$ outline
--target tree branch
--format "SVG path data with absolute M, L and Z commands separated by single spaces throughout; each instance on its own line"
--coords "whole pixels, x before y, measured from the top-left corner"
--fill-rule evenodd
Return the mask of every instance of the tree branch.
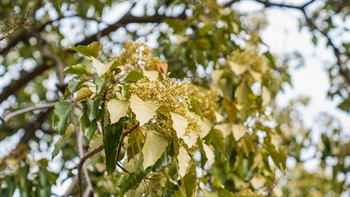
M 9 120 L 14 117 L 25 113 L 27 112 L 39 110 L 51 108 L 55 106 L 56 102 L 52 102 L 54 103 L 49 103 L 41 105 L 28 107 L 23 109 L 18 110 L 10 113 L 3 117 L 1 115 L 0 118 L 3 122 L 4 125 L 8 120 Z
M 104 144 L 101 144 L 101 145 L 88 152 L 82 157 L 78 166 L 78 180 L 79 192 L 79 196 L 82 196 L 82 174 L 81 176 L 82 169 L 84 165 L 85 161 L 97 153 L 103 150 L 104 148 Z

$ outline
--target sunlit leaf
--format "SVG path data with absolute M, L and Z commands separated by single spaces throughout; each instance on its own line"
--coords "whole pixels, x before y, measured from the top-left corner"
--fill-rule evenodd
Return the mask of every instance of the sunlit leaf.
M 77 94 L 76 101 L 80 101 L 85 99 L 91 96 L 94 93 L 89 89 L 91 88 L 86 87 L 82 87 L 82 88 L 78 90 Z
M 172 122 L 173 120 L 173 127 L 176 132 L 178 138 L 183 137 L 181 136 L 185 135 L 186 130 L 188 125 L 188 121 L 182 116 L 178 114 L 171 112 L 170 111 Z
M 158 71 L 148 70 L 143 70 L 143 75 L 147 77 L 149 80 L 153 81 L 157 80 L 159 76 L 159 72 Z
M 136 119 L 140 122 L 140 126 L 142 126 L 146 123 L 152 118 L 156 115 L 156 111 L 158 107 L 158 105 L 152 101 L 144 101 L 138 97 L 139 96 L 133 94 L 130 98 L 130 106 L 131 110 L 135 113 L 136 117 Z
M 215 156 L 213 151 L 208 145 L 204 144 L 203 143 L 203 148 L 205 152 L 206 156 L 206 158 L 207 158 L 210 165 L 211 165 L 213 164 L 215 160 Z
M 102 45 L 98 42 L 92 42 L 92 43 L 86 46 L 82 46 L 82 45 L 76 47 L 72 47 L 71 49 L 76 51 L 83 55 L 88 56 L 90 56 L 95 58 L 97 57 L 99 52 L 102 48 Z
M 271 95 L 268 89 L 264 86 L 262 88 L 262 95 L 261 93 L 262 101 L 262 107 L 264 107 L 268 104 L 270 103 L 271 99 Z
M 143 159 L 143 168 L 146 169 L 150 166 L 154 165 L 155 163 L 161 156 L 165 150 L 168 144 L 168 142 L 162 137 L 156 134 L 152 131 L 148 131 L 146 137 L 145 143 L 142 149 Z
M 232 129 L 233 133 L 233 135 L 236 141 L 240 140 L 246 133 L 247 131 L 247 127 L 243 125 L 233 125 Z
M 244 65 L 240 65 L 234 62 L 229 60 L 228 63 L 232 71 L 237 75 L 242 75 L 248 68 L 248 66 Z
M 177 157 L 178 165 L 178 169 L 179 179 L 183 178 L 186 175 L 188 167 L 189 167 L 189 163 L 191 159 L 188 153 L 184 147 L 180 146 L 179 151 L 179 153 Z
M 115 123 L 119 121 L 121 117 L 126 116 L 127 114 L 128 109 L 130 105 L 130 102 L 128 101 L 123 101 L 115 99 L 111 99 L 107 104 L 107 109 L 109 113 L 110 117 L 111 124 Z
M 91 70 L 87 69 L 85 64 L 77 64 L 75 65 L 74 65 L 68 68 L 63 72 L 66 74 L 74 74 L 80 76 L 81 76 L 85 75 L 90 77 L 95 76 L 89 71 Z
M 250 182 L 255 190 L 257 190 L 264 186 L 264 185 L 266 181 L 266 179 L 264 177 L 260 176 L 254 176 L 250 181 Z

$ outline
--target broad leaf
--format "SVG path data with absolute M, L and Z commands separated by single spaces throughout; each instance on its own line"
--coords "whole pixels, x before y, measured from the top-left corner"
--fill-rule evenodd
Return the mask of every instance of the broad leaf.
M 55 156 L 56 157 L 59 152 L 66 141 L 74 132 L 75 130 L 74 126 L 71 124 L 70 123 L 66 130 L 64 135 L 55 143 L 54 149 L 52 153 L 52 158 L 53 160 Z
M 97 116 L 98 110 L 100 104 L 100 100 L 99 99 L 95 100 L 88 99 L 86 103 L 87 107 L 87 108 L 86 112 L 90 122 L 93 122 L 91 121 L 95 120 L 96 116 Z
M 210 165 L 211 165 L 213 164 L 215 160 L 215 156 L 213 151 L 208 145 L 204 144 L 203 143 L 203 148 L 205 152 L 206 158 L 207 158 Z
M 107 104 L 107 109 L 109 113 L 110 117 L 110 120 L 111 124 L 115 123 L 119 121 L 121 117 L 123 117 L 127 115 L 127 112 L 130 105 L 130 102 L 128 101 L 123 101 L 115 99 L 111 99 Z
M 74 105 L 74 103 L 72 103 L 64 101 L 60 101 L 55 105 L 54 112 L 53 127 L 56 131 L 61 132 L 65 131 L 67 127 L 68 117 L 69 119 L 69 114 L 72 109 Z
M 171 112 L 170 112 L 173 123 L 173 127 L 176 132 L 178 138 L 183 137 L 181 136 L 185 135 L 188 124 L 188 121 L 182 116 L 178 114 Z
M 130 106 L 131 110 L 135 113 L 136 117 L 136 119 L 140 122 L 140 126 L 142 126 L 146 123 L 152 118 L 156 115 L 156 111 L 158 107 L 158 105 L 152 101 L 144 101 L 137 96 L 138 95 L 133 94 L 130 98 Z
M 250 181 L 250 182 L 255 190 L 257 190 L 264 186 L 264 185 L 266 181 L 266 179 L 264 177 L 260 176 L 254 176 Z
M 268 89 L 264 86 L 262 88 L 262 95 L 261 93 L 262 101 L 262 107 L 264 107 L 268 104 L 270 103 L 271 99 L 271 95 Z
M 165 151 L 168 144 L 168 142 L 162 137 L 154 133 L 156 132 L 153 131 L 148 131 L 146 137 L 145 143 L 142 150 L 143 158 L 143 168 L 146 169 L 150 166 L 154 165 L 157 160 L 161 157 L 164 151 Z
M 92 42 L 92 43 L 86 46 L 84 46 L 80 45 L 76 47 L 72 47 L 71 49 L 78 52 L 83 55 L 92 57 L 96 58 L 97 57 L 99 52 L 102 48 L 102 45 L 98 42 Z
M 143 75 L 147 77 L 150 81 L 154 81 L 158 79 L 159 75 L 159 72 L 158 71 L 150 70 L 152 71 L 147 70 L 143 70 Z
M 90 140 L 93 136 L 94 135 L 97 128 L 97 121 L 94 121 L 90 122 L 86 111 L 86 108 L 88 107 L 84 106 L 84 110 L 85 112 L 80 119 L 80 123 L 81 121 L 83 135 Z
M 95 75 L 94 82 L 96 85 L 96 93 L 99 94 L 105 91 L 106 86 L 106 82 L 108 81 L 102 79 L 101 77 L 96 76 Z
M 90 77 L 95 76 L 89 71 L 91 70 L 87 69 L 85 64 L 77 64 L 75 65 L 74 65 L 68 68 L 63 72 L 66 74 L 74 74 L 80 76 L 81 76 L 85 75 Z
M 143 179 L 151 170 L 150 168 L 146 170 L 140 169 L 140 170 L 133 173 L 129 174 L 128 178 L 126 179 L 122 188 L 123 188 L 123 194 L 131 189 L 136 189 Z
M 105 126 L 104 129 L 104 140 L 106 159 L 106 170 L 108 174 L 110 174 L 114 172 L 116 168 L 116 159 L 117 149 L 121 142 L 120 140 L 125 124 L 124 119 L 120 119 L 117 123 Z
M 234 62 L 229 60 L 228 63 L 231 69 L 236 75 L 240 75 L 244 73 L 248 68 L 248 66 L 244 65 L 240 65 Z
M 127 76 L 125 80 L 132 82 L 135 82 L 143 78 L 144 77 L 142 73 L 135 71 L 130 71 Z
M 179 176 L 178 179 L 180 179 L 184 177 L 186 175 L 189 164 L 189 163 L 191 159 L 188 153 L 184 147 L 180 146 L 179 151 L 179 153 L 177 157 L 178 165 L 178 172 Z
M 99 76 L 100 76 L 106 73 L 109 69 L 113 63 L 114 62 L 110 62 L 107 64 L 103 64 L 103 63 L 99 61 L 95 58 L 92 57 L 91 60 L 92 58 L 92 66 L 95 68 L 98 75 Z
M 243 125 L 233 125 L 232 129 L 233 133 L 233 135 L 236 141 L 240 140 L 246 133 L 247 131 L 247 127 Z
M 91 96 L 94 93 L 90 90 L 91 89 L 87 87 L 83 87 L 79 89 L 77 93 L 76 101 L 80 101 L 85 99 Z

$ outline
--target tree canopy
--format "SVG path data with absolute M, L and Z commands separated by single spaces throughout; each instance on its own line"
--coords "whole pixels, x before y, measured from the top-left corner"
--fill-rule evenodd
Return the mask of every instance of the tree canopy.
M 327 68 L 330 81 L 329 97 L 340 101 L 338 107 L 346 113 L 350 113 L 350 73 L 349 69 L 350 43 L 346 37 L 350 30 L 344 23 L 350 19 L 350 7 L 346 0 L 321 2 L 313 0 L 294 5 L 270 0 L 252 0 L 263 8 L 257 13 L 243 13 L 234 8 L 244 0 L 218 1 L 209 0 L 119 1 L 40 1 L 0 0 L 1 33 L 0 40 L 0 100 L 1 104 L 0 147 L 7 147 L 0 155 L 0 196 L 11 196 L 16 193 L 25 196 L 71 195 L 76 196 L 301 196 L 338 196 L 350 192 L 350 144 L 349 135 L 336 118 L 326 113 L 321 115 L 314 128 L 307 128 L 301 119 L 299 108 L 308 103 L 308 98 L 295 98 L 285 107 L 280 107 L 276 102 L 276 96 L 282 92 L 285 84 L 291 85 L 290 66 L 293 56 L 283 57 L 274 55 L 261 37 L 261 32 L 268 24 L 264 14 L 270 7 L 301 12 L 300 28 L 310 32 L 312 41 L 317 46 L 319 40 L 326 40 L 326 47 L 332 49 L 334 60 Z M 303 152 L 311 150 L 316 172 L 306 171 Z M 62 191 L 58 194 L 52 189 L 58 185 Z M 121 16 L 115 19 L 114 12 Z

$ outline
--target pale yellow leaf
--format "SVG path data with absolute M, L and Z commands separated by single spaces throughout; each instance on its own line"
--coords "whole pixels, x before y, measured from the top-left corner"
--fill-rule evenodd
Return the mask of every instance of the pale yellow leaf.
M 228 60 L 228 63 L 231 69 L 236 75 L 240 75 L 244 73 L 248 68 L 248 66 L 244 65 L 240 65 L 232 61 Z
M 158 71 L 150 70 L 143 70 L 143 75 L 147 77 L 150 81 L 155 81 L 157 80 L 159 76 L 159 72 Z
M 100 76 L 107 72 L 114 62 L 114 61 L 109 62 L 106 64 L 101 63 L 100 61 L 95 58 L 91 57 L 92 61 L 92 65 L 96 70 L 97 74 Z
M 255 81 L 261 82 L 262 78 L 262 74 L 254 71 L 252 70 L 249 71 Z
M 216 84 L 218 84 L 220 79 L 221 79 L 221 77 L 224 72 L 224 70 L 214 70 L 211 75 L 213 83 Z
M 214 126 L 214 129 L 216 129 L 222 132 L 224 138 L 225 138 L 230 134 L 232 133 L 232 129 L 231 124 L 227 123 L 222 123 L 224 124 L 219 124 Z
M 156 115 L 156 111 L 158 107 L 158 106 L 155 102 L 151 101 L 144 101 L 138 97 L 139 96 L 133 94 L 130 98 L 130 106 L 131 110 L 135 113 L 136 117 L 136 119 L 140 122 L 140 126 L 142 126 L 146 123 L 152 118 Z
M 148 131 L 146 137 L 145 143 L 142 149 L 142 153 L 144 158 L 143 161 L 143 165 L 144 169 L 147 169 L 147 167 L 154 165 L 154 164 L 161 156 L 166 149 L 168 142 L 162 137 L 158 135 L 157 135 L 152 131 Z
M 200 134 L 200 138 L 203 138 L 208 135 L 209 131 L 210 131 L 212 126 L 210 120 L 204 117 L 203 121 L 201 118 L 199 121 L 199 122 L 201 129 L 202 132 Z
M 107 104 L 107 109 L 109 113 L 110 117 L 111 124 L 115 123 L 119 121 L 121 117 L 123 117 L 127 115 L 127 113 L 130 103 L 129 101 L 123 101 L 115 99 L 111 99 Z
M 189 148 L 192 148 L 195 144 L 197 141 L 198 137 L 199 136 L 192 132 L 183 136 L 182 136 L 181 140 L 182 138 L 184 142 Z
M 208 145 L 204 144 L 203 143 L 203 148 L 204 150 L 209 163 L 211 165 L 213 164 L 215 160 L 215 156 L 213 151 Z
M 220 113 L 216 112 L 215 111 L 216 122 L 220 122 L 224 120 L 224 118 Z
M 240 140 L 246 133 L 247 129 L 247 127 L 243 125 L 233 125 L 232 129 L 233 133 L 233 135 L 236 141 Z
M 271 100 L 271 95 L 268 89 L 264 86 L 262 88 L 262 96 L 261 94 L 262 98 L 262 106 L 265 107 Z
M 264 186 L 264 185 L 266 181 L 266 179 L 264 177 L 260 176 L 255 176 L 250 180 L 252 181 L 250 181 L 254 189 L 257 190 Z
M 178 138 L 181 138 L 184 134 L 185 136 L 186 129 L 188 125 L 188 121 L 182 116 L 178 114 L 171 112 L 170 112 L 173 123 L 173 127 L 176 132 Z
M 189 165 L 190 159 L 191 159 L 188 153 L 185 148 L 181 146 L 179 149 L 179 153 L 177 157 L 179 170 L 178 171 L 179 176 L 178 179 L 180 179 L 184 177 L 187 173 L 187 169 Z

